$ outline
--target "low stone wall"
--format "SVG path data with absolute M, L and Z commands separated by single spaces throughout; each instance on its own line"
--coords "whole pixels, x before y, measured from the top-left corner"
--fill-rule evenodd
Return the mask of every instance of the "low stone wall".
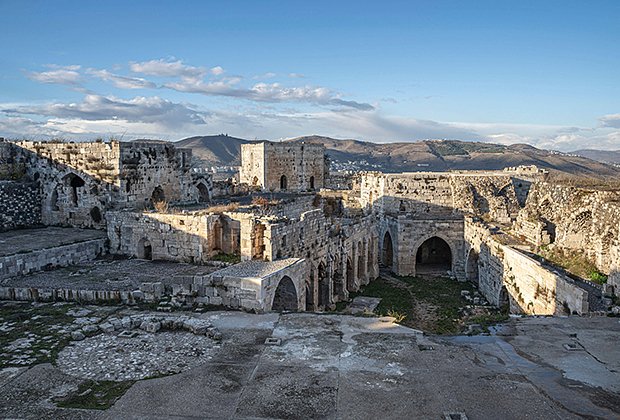
M 511 313 L 521 313 L 531 315 L 561 315 L 568 313 L 586 314 L 589 310 L 588 292 L 580 287 L 571 279 L 559 273 L 551 271 L 519 250 L 501 243 L 484 224 L 475 222 L 470 217 L 465 220 L 465 237 L 469 248 L 466 264 L 467 279 L 473 280 L 474 275 L 478 278 L 480 291 L 489 302 L 497 306 L 509 303 Z
M 73 244 L 33 251 L 28 253 L 14 254 L 0 257 L 0 280 L 6 278 L 24 275 L 37 271 L 53 267 L 73 265 L 92 260 L 97 257 L 103 254 L 107 251 L 107 240 L 103 238 Z
M 0 181 L 0 231 L 10 230 L 18 228 L 23 228 L 41 225 L 41 202 L 37 183 L 29 183 L 10 181 Z
M 571 279 L 560 274 L 549 270 L 542 266 L 539 262 L 516 250 L 507 246 L 503 246 L 505 271 L 504 276 L 504 282 L 511 297 L 511 312 L 541 315 L 566 315 L 570 313 L 585 314 L 589 312 L 588 293 L 575 284 Z

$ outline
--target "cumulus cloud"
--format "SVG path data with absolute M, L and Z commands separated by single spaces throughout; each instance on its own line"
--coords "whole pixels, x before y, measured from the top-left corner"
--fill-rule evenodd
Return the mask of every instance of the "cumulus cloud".
M 210 73 L 216 76 L 222 75 L 225 71 L 221 66 L 216 66 L 210 69 Z
M 604 127 L 620 128 L 620 113 L 618 114 L 610 114 L 600 117 L 599 120 Z
M 26 74 L 30 79 L 41 83 L 71 85 L 78 85 L 81 80 L 81 76 L 79 72 L 81 66 L 77 65 L 65 66 L 47 65 L 51 70 L 40 72 L 30 72 Z
M 205 124 L 205 114 L 197 111 L 185 105 L 173 102 L 157 97 L 136 97 L 129 100 L 92 94 L 85 96 L 82 102 L 76 103 L 55 103 L 42 105 L 24 106 L 2 109 L 2 112 L 10 116 L 35 115 L 48 118 L 53 117 L 65 120 L 79 120 L 96 121 L 119 120 L 131 122 L 157 123 L 169 128 L 179 127 L 188 124 Z
M 134 62 L 130 63 L 130 70 L 135 73 L 139 73 L 147 75 L 163 77 L 178 77 L 195 79 L 204 77 L 208 71 L 203 67 L 197 67 L 184 64 L 181 60 L 171 61 L 160 59 L 141 62 Z
M 87 73 L 106 82 L 111 82 L 115 86 L 122 89 L 133 89 L 156 88 L 157 84 L 142 78 L 130 77 L 114 74 L 106 70 L 92 69 L 88 69 Z

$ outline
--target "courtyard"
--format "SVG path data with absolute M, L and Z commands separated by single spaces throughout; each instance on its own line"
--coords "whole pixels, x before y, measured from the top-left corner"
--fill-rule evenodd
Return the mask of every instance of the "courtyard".
M 620 355 L 613 349 L 620 336 L 620 324 L 616 317 L 514 318 L 492 329 L 490 335 L 435 336 L 395 324 L 393 318 L 304 313 L 258 314 L 230 311 L 157 313 L 120 306 L 82 306 L 71 303 L 42 304 L 3 302 L 0 324 L 3 334 L 0 379 L 0 416 L 6 418 L 233 418 L 237 419 L 352 418 L 461 418 L 459 412 L 471 419 L 496 418 L 615 418 L 620 411 Z M 146 331 L 140 328 L 103 328 L 107 323 L 137 317 L 183 317 L 218 329 L 218 337 L 178 330 Z M 83 331 L 86 325 L 99 326 L 79 340 L 71 339 L 73 331 Z

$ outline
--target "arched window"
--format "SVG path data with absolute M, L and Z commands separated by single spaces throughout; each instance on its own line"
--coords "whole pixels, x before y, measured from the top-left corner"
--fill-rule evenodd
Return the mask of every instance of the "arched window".
M 315 188 L 315 180 L 314 176 L 311 176 L 309 182 L 311 191 L 312 190 L 316 189 Z
M 287 177 L 284 175 L 282 175 L 280 179 L 280 190 L 286 190 L 287 188 Z

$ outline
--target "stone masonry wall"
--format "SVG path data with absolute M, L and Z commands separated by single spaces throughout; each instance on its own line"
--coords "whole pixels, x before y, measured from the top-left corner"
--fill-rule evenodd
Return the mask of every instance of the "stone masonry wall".
M 42 224 L 41 215 L 41 203 L 39 193 L 39 188 L 37 183 L 28 183 L 8 181 L 0 181 L 0 231 L 18 228 L 31 227 Z
M 361 181 L 360 201 L 362 206 L 372 206 L 376 211 L 392 213 L 407 213 L 418 219 L 441 218 L 453 218 L 464 212 L 484 217 L 488 217 L 500 222 L 507 223 L 515 217 L 520 207 L 512 178 L 509 174 L 502 172 L 456 173 L 437 173 L 422 172 L 418 173 L 392 174 L 368 173 L 363 175 Z
M 288 142 L 282 143 L 263 142 L 256 144 L 246 144 L 241 146 L 241 152 L 242 164 L 240 170 L 240 181 L 254 187 L 258 187 L 265 191 L 300 191 L 317 190 L 325 186 L 325 148 L 321 145 Z
M 543 183 L 537 183 L 532 186 L 525 208 L 521 212 L 519 219 L 527 220 L 533 223 L 539 223 L 540 232 L 534 234 L 528 231 L 528 226 L 522 223 L 515 223 L 515 232 L 523 236 L 531 242 L 536 245 L 536 241 L 531 240 L 537 236 L 549 235 L 549 242 L 559 247 L 581 251 L 595 262 L 600 271 L 609 274 L 614 263 L 612 249 L 620 234 L 620 191 L 600 191 Z
M 73 265 L 92 260 L 98 256 L 102 255 L 107 252 L 106 239 L 96 239 L 62 246 L 0 257 L 0 279 L 16 276 L 20 276 L 51 267 L 66 266 Z
M 565 314 L 565 307 L 572 313 L 584 314 L 588 312 L 588 293 L 582 289 L 572 280 L 558 273 L 550 271 L 538 262 L 519 251 L 496 240 L 486 226 L 467 217 L 465 224 L 465 238 L 469 248 L 465 271 L 470 275 L 476 274 L 479 282 L 478 286 L 480 291 L 489 302 L 497 306 L 509 303 L 511 312 L 533 315 L 550 315 Z

